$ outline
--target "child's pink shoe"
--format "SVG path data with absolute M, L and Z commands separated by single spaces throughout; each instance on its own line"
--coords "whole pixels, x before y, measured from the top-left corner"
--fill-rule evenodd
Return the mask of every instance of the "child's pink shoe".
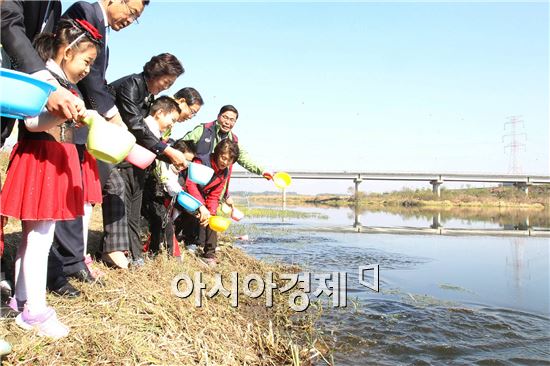
M 36 329 L 39 335 L 49 337 L 56 339 L 67 336 L 69 332 L 69 328 L 59 321 L 54 308 L 48 307 L 43 313 L 33 316 L 30 315 L 26 307 L 16 318 L 16 324 L 26 330 L 31 330 Z
M 206 257 L 200 257 L 198 258 L 201 263 L 211 268 L 215 268 L 217 266 L 218 262 L 216 258 Z

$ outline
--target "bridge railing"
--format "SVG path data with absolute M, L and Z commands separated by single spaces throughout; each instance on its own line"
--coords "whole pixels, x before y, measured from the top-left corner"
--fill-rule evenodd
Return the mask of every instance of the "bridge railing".
M 512 174 L 490 174 L 468 173 L 429 173 L 407 172 L 371 172 L 331 171 L 319 172 L 297 171 L 286 171 L 293 179 L 334 180 L 352 180 L 355 185 L 355 193 L 358 194 L 359 185 L 362 181 L 369 180 L 396 181 L 425 181 L 432 185 L 433 192 L 440 198 L 441 192 L 441 185 L 445 182 L 462 182 L 511 184 L 524 191 L 526 195 L 528 194 L 529 186 L 541 184 L 550 184 L 550 176 L 546 175 Z M 232 179 L 239 178 L 263 178 L 245 171 L 233 171 L 232 175 Z

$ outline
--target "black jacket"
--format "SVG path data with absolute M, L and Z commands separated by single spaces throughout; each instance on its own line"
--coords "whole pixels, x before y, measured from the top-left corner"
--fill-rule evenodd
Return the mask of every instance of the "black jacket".
M 154 98 L 152 94 L 148 91 L 144 75 L 145 74 L 141 73 L 126 76 L 110 84 L 115 95 L 115 102 L 123 121 L 127 126 L 129 130 L 136 138 L 138 144 L 150 150 L 159 156 L 161 155 L 167 146 L 167 144 L 163 142 L 152 133 L 147 126 L 144 119 L 149 113 L 149 109 Z
M 106 72 L 108 65 L 109 51 L 106 42 L 106 33 L 105 20 L 100 6 L 97 2 L 92 4 L 82 1 L 78 1 L 71 6 L 63 15 L 64 18 L 79 19 L 85 20 L 97 28 L 102 37 L 101 48 L 99 53 L 88 75 L 78 83 L 78 87 L 83 95 L 87 108 L 95 110 L 102 114 L 104 114 L 112 108 L 115 104 L 114 98 L 110 92 L 105 77 Z
M 52 32 L 54 29 L 61 15 L 61 4 L 59 0 L 41 1 L 32 1 L 9 0 L 0 2 L 1 14 L 1 24 L 0 41 L 12 64 L 12 68 L 29 74 L 46 69 L 45 63 L 38 55 L 32 45 L 32 41 L 41 32 L 45 19 L 46 21 L 43 32 Z
M 42 30 L 44 24 L 43 32 L 52 32 L 57 24 L 61 14 L 61 4 L 59 0 L 41 1 L 0 0 L 1 21 L 0 42 L 5 52 L 2 66 L 7 68 L 9 63 L 11 63 L 10 67 L 16 70 L 31 74 L 38 71 L 46 70 L 45 62 L 40 58 L 32 45 L 32 41 Z M 2 146 L 6 138 L 11 134 L 15 121 L 11 118 L 1 117 L 0 128 L 0 146 Z

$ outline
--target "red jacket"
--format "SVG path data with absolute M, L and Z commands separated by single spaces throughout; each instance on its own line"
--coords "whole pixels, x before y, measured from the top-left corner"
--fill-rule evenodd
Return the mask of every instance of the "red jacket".
M 189 179 L 187 179 L 186 184 L 187 192 L 203 203 L 212 215 L 216 215 L 217 210 L 222 192 L 226 183 L 229 178 L 229 169 L 227 168 L 222 170 L 218 168 L 211 154 L 209 164 L 204 164 L 199 158 L 195 158 L 193 162 L 209 166 L 215 171 L 210 181 L 204 186 L 199 185 L 193 182 Z

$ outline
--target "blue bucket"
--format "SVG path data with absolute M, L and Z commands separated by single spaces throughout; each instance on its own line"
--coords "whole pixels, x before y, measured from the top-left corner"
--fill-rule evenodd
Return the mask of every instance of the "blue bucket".
M 21 72 L 0 68 L 0 115 L 18 119 L 37 116 L 42 110 L 51 92 L 55 91 L 57 87 Z
M 195 212 L 202 204 L 201 202 L 188 193 L 186 192 L 182 191 L 178 194 L 177 198 L 177 202 L 185 209 L 190 212 Z
M 197 184 L 202 185 L 207 185 L 212 177 L 214 173 L 213 169 L 207 166 L 201 164 L 190 162 L 188 168 L 188 179 L 189 179 Z

